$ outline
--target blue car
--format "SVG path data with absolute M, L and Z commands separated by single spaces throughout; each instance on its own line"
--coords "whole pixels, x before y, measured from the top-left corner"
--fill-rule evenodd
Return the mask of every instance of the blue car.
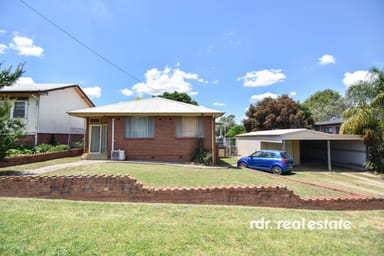
M 237 166 L 241 168 L 249 168 L 272 172 L 272 173 L 280 175 L 283 173 L 289 173 L 293 168 L 295 164 L 292 158 L 288 156 L 287 152 L 283 151 L 271 150 L 259 150 L 248 156 L 240 158 L 237 163 Z

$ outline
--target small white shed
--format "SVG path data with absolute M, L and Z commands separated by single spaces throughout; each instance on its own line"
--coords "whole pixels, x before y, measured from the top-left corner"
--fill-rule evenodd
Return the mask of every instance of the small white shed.
M 293 157 L 296 164 L 315 162 L 327 165 L 328 169 L 332 171 L 332 165 L 347 166 L 351 168 L 362 168 L 367 159 L 367 154 L 366 147 L 361 140 L 361 136 L 357 135 L 350 135 L 330 134 L 312 130 L 304 129 L 283 129 L 279 130 L 271 130 L 252 132 L 243 134 L 236 136 L 236 143 L 239 155 L 244 156 L 248 155 L 257 150 L 264 149 L 286 150 L 290 156 Z

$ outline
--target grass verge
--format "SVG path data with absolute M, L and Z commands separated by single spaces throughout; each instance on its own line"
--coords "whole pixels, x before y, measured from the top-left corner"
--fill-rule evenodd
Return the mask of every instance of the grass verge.
M 59 200 L 51 200 L 0 198 L 0 255 L 256 255 L 384 255 L 384 211 L 317 211 L 270 208 L 212 206 L 200 206 L 156 204 L 82 202 Z M 277 221 L 299 221 L 303 219 L 316 221 L 335 220 L 351 221 L 351 229 L 318 229 L 314 230 L 304 229 L 287 229 L 277 228 Z M 269 229 L 250 229 L 250 222 L 263 218 L 272 222 Z

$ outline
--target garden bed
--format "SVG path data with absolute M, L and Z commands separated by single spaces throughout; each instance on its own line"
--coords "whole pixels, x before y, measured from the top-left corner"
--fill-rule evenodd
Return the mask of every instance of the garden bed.
M 11 157 L 7 157 L 0 161 L 0 168 L 5 167 L 18 165 L 31 163 L 45 161 L 54 159 L 58 158 L 69 157 L 78 156 L 82 155 L 83 151 L 82 147 L 79 149 L 70 149 L 61 151 L 51 152 L 40 153 Z

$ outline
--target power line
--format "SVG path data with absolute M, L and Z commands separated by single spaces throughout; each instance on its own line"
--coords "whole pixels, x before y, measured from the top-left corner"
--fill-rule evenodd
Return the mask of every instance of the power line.
M 22 4 L 34 12 L 49 23 L 62 32 L 79 44 L 94 54 L 104 61 L 111 65 L 123 73 L 127 75 L 135 80 L 139 82 L 141 82 L 142 81 L 135 76 L 119 66 L 115 64 L 107 58 L 102 55 L 95 50 L 90 47 L 67 31 L 66 30 L 44 15 L 36 9 L 24 1 L 23 0 L 19 0 Z

